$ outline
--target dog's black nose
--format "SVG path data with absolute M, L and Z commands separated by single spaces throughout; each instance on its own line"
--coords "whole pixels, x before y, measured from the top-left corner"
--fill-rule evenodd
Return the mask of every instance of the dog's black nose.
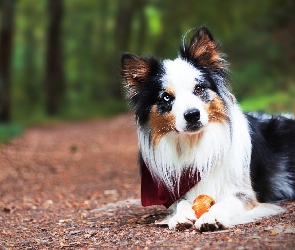
M 200 117 L 200 111 L 198 109 L 194 108 L 192 109 L 190 109 L 185 112 L 184 115 L 185 120 L 190 123 L 195 123 L 199 121 Z

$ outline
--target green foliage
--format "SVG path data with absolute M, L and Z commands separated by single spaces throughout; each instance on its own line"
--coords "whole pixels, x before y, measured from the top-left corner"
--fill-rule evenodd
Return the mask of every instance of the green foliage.
M 21 124 L 13 123 L 5 124 L 0 123 L 0 144 L 8 141 L 12 139 L 21 135 L 23 131 L 23 126 L 19 125 Z
M 265 95 L 253 96 L 250 98 L 248 98 L 241 102 L 241 106 L 243 110 L 248 111 L 263 111 L 271 113 L 294 113 L 295 115 L 295 101 L 294 97 L 295 93 L 295 87 L 294 89 L 284 92 L 278 92 L 271 95 Z
M 145 0 L 141 1 L 99 0 L 64 0 L 65 12 L 62 26 L 63 34 L 62 40 L 64 69 L 66 79 L 66 92 L 58 119 L 84 119 L 127 111 L 121 88 L 120 67 L 120 54 L 125 51 L 144 56 L 152 53 L 161 58 L 176 58 L 181 37 L 190 29 L 206 24 L 212 31 L 216 39 L 222 42 L 224 50 L 229 56 L 232 83 L 234 92 L 247 109 L 271 109 L 274 101 L 285 104 L 280 109 L 294 110 L 294 103 L 291 90 L 295 82 L 294 59 L 294 51 L 295 5 L 292 1 L 269 0 L 253 1 L 188 0 L 184 1 L 168 0 Z M 16 1 L 14 51 L 12 75 L 13 120 L 28 124 L 48 120 L 44 111 L 44 59 L 46 47 L 46 30 L 48 22 L 46 1 L 30 0 Z M 187 41 L 192 36 L 193 31 L 188 34 Z
M 159 36 L 162 31 L 161 14 L 161 12 L 155 6 L 149 5 L 151 6 L 147 6 L 145 10 L 146 17 L 148 21 L 148 27 L 150 31 L 151 36 L 157 37 L 158 36 Z
M 66 106 L 64 106 L 64 108 L 61 112 L 59 119 L 75 120 L 80 119 L 91 119 L 97 117 L 106 117 L 114 115 L 119 113 L 126 112 L 127 112 L 127 106 L 124 100 L 120 99 L 118 100 L 114 99 L 110 99 L 102 102 L 92 103 L 85 101 L 84 103 L 80 103 L 76 102 L 75 104 L 70 106 L 70 108 Z

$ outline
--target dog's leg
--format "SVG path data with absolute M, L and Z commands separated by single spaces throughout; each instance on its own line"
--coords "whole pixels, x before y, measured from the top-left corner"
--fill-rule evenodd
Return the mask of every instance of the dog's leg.
M 224 229 L 231 226 L 251 222 L 263 217 L 277 214 L 283 211 L 283 209 L 276 205 L 270 204 L 264 204 L 258 203 L 254 195 L 250 194 L 246 192 L 238 192 L 233 195 L 229 195 L 224 199 L 220 202 L 212 206 L 209 211 L 201 216 L 195 223 L 195 227 L 201 231 L 212 231 L 220 229 Z
M 194 210 L 192 208 L 192 204 L 187 200 L 181 200 L 180 202 L 176 204 L 176 211 L 174 215 L 170 218 L 168 223 L 169 227 L 169 229 L 180 229 L 189 228 L 193 226 L 195 221 L 197 220 Z

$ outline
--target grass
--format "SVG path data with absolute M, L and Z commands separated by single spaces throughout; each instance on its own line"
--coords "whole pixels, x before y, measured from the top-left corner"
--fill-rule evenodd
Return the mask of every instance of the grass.
M 258 96 L 245 99 L 240 104 L 243 110 L 248 111 L 262 111 L 270 113 L 284 113 L 288 112 L 291 113 L 295 113 L 295 102 L 294 95 L 295 93 L 287 92 L 278 92 L 271 95 Z
M 19 136 L 23 133 L 24 127 L 21 125 L 17 123 L 0 123 L 0 142 L 1 144 L 9 141 L 14 138 Z

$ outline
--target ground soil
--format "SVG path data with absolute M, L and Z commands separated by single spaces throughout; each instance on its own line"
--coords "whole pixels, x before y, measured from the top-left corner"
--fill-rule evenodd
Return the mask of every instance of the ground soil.
M 172 231 L 165 227 L 157 225 L 153 222 L 169 214 L 163 206 L 141 207 L 140 202 L 140 179 L 137 163 L 137 144 L 136 131 L 132 116 L 128 114 L 109 119 L 84 122 L 68 123 L 56 125 L 32 127 L 26 130 L 22 137 L 1 146 L 0 151 L 0 249 L 128 249 L 295 249 L 295 202 L 285 202 L 281 204 L 286 208 L 286 212 L 257 222 L 238 226 L 226 230 L 207 233 L 201 233 L 193 229 L 178 231 Z

